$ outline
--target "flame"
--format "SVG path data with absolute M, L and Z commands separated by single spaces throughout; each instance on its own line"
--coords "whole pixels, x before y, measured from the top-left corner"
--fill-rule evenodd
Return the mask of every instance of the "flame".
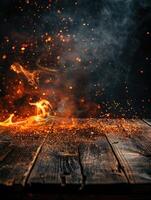
M 0 122 L 0 126 L 9 126 L 13 124 L 12 119 L 14 116 L 14 114 L 11 114 L 9 117 L 9 118 L 2 122 Z
M 18 74 L 21 74 L 25 76 L 29 83 L 29 84 L 33 86 L 38 85 L 39 81 L 39 74 L 42 73 L 44 74 L 55 73 L 57 72 L 57 70 L 46 67 L 41 66 L 39 63 L 40 61 L 38 60 L 36 64 L 38 66 L 38 70 L 35 70 L 31 72 L 24 67 L 18 63 L 15 63 L 11 65 L 10 69 Z
M 33 85 L 37 85 L 38 83 L 38 75 L 36 71 L 31 72 L 26 69 L 21 65 L 19 63 L 15 63 L 11 65 L 10 69 L 17 73 L 17 74 L 21 74 L 25 76 L 30 84 Z
M 44 123 L 48 121 L 52 116 L 51 114 L 53 111 L 52 112 L 52 107 L 50 103 L 50 102 L 45 99 L 43 99 L 35 103 L 28 103 L 31 105 L 36 106 L 36 115 L 31 116 L 23 120 L 17 121 L 18 122 L 13 122 L 12 120 L 15 115 L 13 114 L 10 115 L 9 118 L 2 122 L 0 122 L 0 126 L 2 126 L 6 127 L 14 125 L 15 126 L 19 125 L 19 126 L 23 125 L 27 127 L 31 125 Z
M 44 99 L 40 101 L 35 103 L 30 103 L 30 105 L 32 105 L 36 106 L 36 110 L 37 114 L 38 115 L 34 116 L 35 120 L 36 121 L 40 119 L 42 120 L 47 118 L 50 117 L 50 112 L 52 112 L 52 107 L 49 101 L 48 101 Z

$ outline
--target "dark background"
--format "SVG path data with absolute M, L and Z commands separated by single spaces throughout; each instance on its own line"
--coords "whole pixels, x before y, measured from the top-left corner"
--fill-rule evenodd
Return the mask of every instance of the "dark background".
M 46 64 L 50 63 L 56 68 L 58 68 L 55 58 L 56 54 L 61 56 L 60 65 L 67 67 L 65 71 L 59 69 L 61 74 L 66 74 L 64 81 L 61 87 L 66 87 L 66 82 L 70 82 L 73 87 L 73 95 L 79 112 L 75 115 L 84 116 L 91 116 L 91 111 L 92 107 L 85 108 L 80 104 L 79 99 L 83 98 L 88 102 L 96 103 L 101 105 L 101 111 L 99 110 L 94 114 L 97 116 L 102 116 L 107 113 L 111 113 L 113 117 L 121 116 L 132 117 L 136 116 L 150 118 L 151 116 L 151 0 L 93 0 L 39 0 L 35 1 L 29 0 L 1 0 L 0 3 L 0 98 L 3 99 L 7 92 L 6 87 L 7 83 L 5 77 L 11 78 L 9 68 L 12 63 L 17 61 L 23 64 L 28 64 L 32 70 L 35 68 L 37 59 L 48 51 L 41 41 L 41 36 L 47 33 L 54 36 L 61 30 L 65 35 L 70 34 L 73 39 L 72 44 L 68 45 L 73 49 L 70 53 L 66 51 L 66 47 L 61 44 L 56 44 L 52 50 L 52 57 L 46 59 Z M 34 47 L 30 48 L 23 53 L 20 50 L 22 44 L 28 41 L 32 41 Z M 77 54 L 82 60 L 78 65 L 73 58 Z

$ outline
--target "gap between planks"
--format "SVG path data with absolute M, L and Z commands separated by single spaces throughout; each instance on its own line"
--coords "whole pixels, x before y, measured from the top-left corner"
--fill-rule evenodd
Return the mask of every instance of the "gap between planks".
M 119 154 L 121 154 L 115 146 L 107 135 L 108 134 L 104 134 L 105 137 L 107 141 L 110 146 L 113 153 L 117 161 L 118 165 L 120 171 L 122 171 L 128 183 L 128 184 L 133 183 L 135 183 L 134 177 L 129 175 L 132 174 L 128 172 L 131 171 L 129 164 L 127 164 L 125 159 L 121 157 L 123 156 Z M 28 169 L 26 173 L 25 172 L 25 177 L 23 181 L 23 186 L 25 186 L 35 165 L 38 158 L 38 156 L 39 156 L 44 144 L 46 141 L 50 133 L 50 131 L 45 137 L 42 142 L 40 146 L 39 146 L 31 163 L 30 164 Z M 82 178 L 81 189 L 85 186 L 85 184 L 86 178 L 84 174 L 84 169 L 81 160 L 80 151 L 78 147 L 78 156 L 80 169 Z M 143 120 L 142 121 L 144 122 L 151 126 L 151 124 L 148 124 L 149 123 Z M 53 129 L 54 123 L 53 123 L 51 128 L 51 132 Z
M 128 177 L 125 171 L 124 172 L 124 167 L 122 167 L 122 165 L 116 154 L 115 150 L 114 149 L 109 141 L 109 140 L 105 134 L 103 134 L 105 141 L 106 139 L 106 144 L 108 144 L 108 146 L 118 165 L 116 166 L 118 166 L 118 170 L 123 173 L 123 176 L 126 181 L 126 183 L 129 183 Z M 86 184 L 87 178 L 86 174 L 85 176 L 85 172 L 84 170 L 85 166 L 83 166 L 83 162 L 81 156 L 81 152 L 79 148 L 80 148 L 78 145 L 77 149 L 78 153 L 77 159 L 78 157 L 78 163 L 80 171 L 81 180 L 80 187 L 79 189 L 83 189 Z M 36 154 L 38 155 L 35 155 L 35 159 L 32 161 L 34 162 L 30 168 L 28 172 L 28 176 L 26 176 L 26 181 L 24 182 L 25 186 L 28 181 L 35 165 L 37 160 L 41 154 L 40 153 L 43 147 L 43 146 L 47 139 L 49 135 L 50 134 L 48 134 L 41 145 L 40 146 Z M 66 184 L 66 178 L 65 176 L 61 176 L 60 179 L 62 187 L 63 186 L 67 185 Z M 52 128 L 51 131 L 53 128 L 52 126 Z
M 112 147 L 112 148 L 116 155 L 120 163 L 122 163 L 123 169 L 127 178 L 128 178 L 130 184 L 138 183 L 150 183 L 149 174 L 150 173 L 146 171 L 145 173 L 146 173 L 144 177 L 143 177 L 143 173 L 141 172 L 139 168 L 137 169 L 136 167 L 136 172 L 134 168 L 136 163 L 131 163 L 131 161 L 125 157 L 125 153 L 123 152 L 126 146 L 124 147 L 129 141 L 132 148 L 129 152 L 134 151 L 136 148 L 136 154 L 137 152 L 140 156 L 140 161 L 144 162 L 144 159 L 148 160 L 149 163 L 149 160 L 145 154 L 140 153 L 141 151 L 141 150 L 140 146 L 137 147 L 135 142 L 135 136 L 130 138 L 127 141 L 127 142 L 124 142 L 123 138 L 117 137 L 117 141 L 121 143 L 120 145 L 116 144 L 116 140 L 112 135 L 108 135 L 107 137 L 109 142 Z M 141 122 L 149 128 L 151 127 L 151 123 L 146 120 L 140 120 L 140 122 L 138 121 L 137 121 L 141 126 Z M 144 141 L 139 139 L 140 144 L 144 144 Z M 137 163 L 137 167 L 140 167 L 142 166 L 141 163 Z M 146 175 L 146 179 L 145 182 L 144 182 L 143 178 L 145 178 Z M 135 123 L 135 120 L 132 122 Z M 123 149 L 123 150 L 121 149 L 122 147 Z M 135 160 L 134 157 L 133 160 Z M 146 170 L 148 169 L 146 168 L 145 168 Z M 137 135 L 136 138 L 137 140 Z M 121 126 L 120 124 L 119 126 Z M 134 150 L 133 148 L 134 146 Z M 130 159 L 132 159 L 131 157 Z M 144 169 L 143 167 L 142 169 Z M 148 142 L 149 144 L 149 141 Z
M 126 174 L 125 168 L 122 163 L 121 160 L 121 159 L 118 155 L 117 151 L 111 143 L 109 138 L 108 138 L 106 134 L 104 134 L 107 141 L 109 145 L 110 146 L 113 153 L 117 161 L 118 165 L 118 170 L 123 172 L 123 174 L 124 174 L 126 179 L 129 184 L 130 182 L 130 180 L 127 173 Z
M 151 119 L 146 120 L 148 119 L 143 119 L 141 120 L 149 126 L 151 126 Z
M 33 158 L 33 159 L 29 165 L 28 169 L 27 170 L 24 175 L 24 178 L 22 182 L 22 185 L 25 186 L 32 171 L 32 170 L 34 167 L 38 158 L 38 156 L 39 156 L 43 146 L 47 139 L 50 133 L 49 131 L 44 138 L 40 146 L 38 147 L 36 152 Z M 51 126 L 51 130 L 50 131 L 52 132 L 54 124 L 54 121 Z
M 81 176 L 82 180 L 80 189 L 81 191 L 84 187 L 86 182 L 86 177 L 84 173 L 84 168 L 82 164 L 81 157 L 81 155 L 80 150 L 78 145 L 78 159 L 80 168 Z
M 125 159 L 123 154 L 120 149 L 121 148 L 119 148 L 115 145 L 115 141 L 111 139 L 113 138 L 109 136 L 111 135 L 106 136 L 108 135 L 105 134 L 107 140 L 118 162 L 119 166 L 119 170 L 121 170 L 124 174 L 128 182 L 128 184 L 130 184 L 135 183 L 135 179 L 130 172 L 132 172 L 132 170 L 129 164 L 126 159 Z M 121 124 L 116 125 L 119 127 L 121 127 Z

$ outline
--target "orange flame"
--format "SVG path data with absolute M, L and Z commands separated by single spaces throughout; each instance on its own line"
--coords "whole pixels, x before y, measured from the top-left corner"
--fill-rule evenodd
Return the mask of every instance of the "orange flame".
M 9 118 L 2 122 L 0 122 L 0 126 L 9 126 L 13 124 L 12 119 L 14 116 L 14 114 L 11 114 L 9 117 Z
M 38 60 L 36 64 L 37 64 L 38 68 L 38 70 L 36 70 L 32 71 L 32 72 L 28 70 L 24 67 L 18 63 L 15 63 L 11 65 L 10 69 L 18 74 L 21 74 L 25 76 L 28 81 L 30 85 L 34 86 L 38 84 L 39 82 L 39 77 L 40 73 L 48 74 L 49 73 L 53 73 L 57 72 L 57 70 L 46 67 L 41 66 L 39 63 L 40 61 Z
M 14 114 L 11 114 L 9 117 L 9 118 L 2 122 L 0 122 L 0 126 L 4 126 L 6 127 L 14 125 L 15 126 L 19 125 L 23 125 L 25 126 L 26 124 L 26 127 L 31 125 L 44 123 L 48 121 L 52 116 L 51 114 L 53 111 L 52 112 L 52 107 L 49 101 L 48 101 L 44 99 L 42 100 L 41 100 L 35 103 L 30 103 L 30 105 L 32 105 L 36 106 L 36 115 L 31 116 L 25 119 L 25 120 L 14 122 L 12 120 L 14 116 Z
M 35 85 L 38 84 L 38 75 L 35 71 L 31 72 L 26 69 L 18 63 L 15 63 L 11 65 L 11 70 L 12 70 L 18 74 L 22 74 L 26 77 L 28 81 L 31 85 Z
M 32 117 L 36 120 L 35 121 L 39 120 L 37 121 L 42 121 L 42 120 L 50 117 L 50 113 L 52 112 L 52 107 L 49 101 L 48 101 L 44 99 L 40 101 L 35 103 L 30 103 L 30 105 L 32 105 L 36 106 L 36 109 L 37 115 Z

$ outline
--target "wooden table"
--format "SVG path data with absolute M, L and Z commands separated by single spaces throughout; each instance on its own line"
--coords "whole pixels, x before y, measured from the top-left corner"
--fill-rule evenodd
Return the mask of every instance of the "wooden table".
M 19 195 L 26 194 L 31 197 L 34 194 L 50 194 L 54 195 L 63 194 L 91 194 L 108 195 L 108 200 L 111 195 L 119 195 L 114 199 L 122 199 L 118 196 L 125 194 L 125 200 L 127 195 L 131 195 L 139 197 L 146 195 L 146 199 L 150 197 L 151 191 L 151 133 L 150 120 L 124 120 L 124 125 L 119 119 L 79 119 L 78 123 L 82 124 L 87 123 L 87 126 L 79 129 L 74 128 L 58 128 L 58 121 L 56 120 L 49 124 L 47 130 L 43 131 L 38 129 L 34 131 L 32 129 L 25 133 L 18 132 L 12 133 L 6 128 L 0 128 L 0 193 Z M 104 123 L 110 126 L 110 130 L 103 129 Z M 99 129 L 99 123 L 101 128 Z

